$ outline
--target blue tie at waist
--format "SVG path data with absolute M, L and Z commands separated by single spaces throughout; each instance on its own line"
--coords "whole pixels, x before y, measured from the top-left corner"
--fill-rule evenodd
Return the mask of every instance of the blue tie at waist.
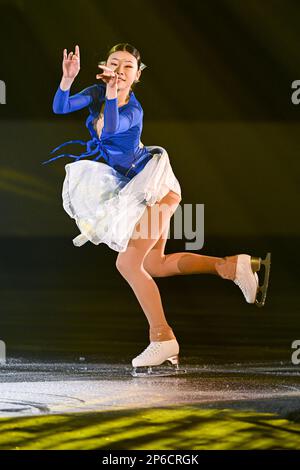
M 98 154 L 93 160 L 96 161 L 102 157 L 107 160 L 100 152 L 100 142 L 96 137 L 88 141 L 78 140 L 71 140 L 63 143 L 51 151 L 50 154 L 52 154 L 64 146 L 70 144 L 78 144 L 86 146 L 87 151 L 79 155 L 67 154 L 62 154 L 45 161 L 41 164 L 46 164 L 51 162 L 59 158 L 64 157 L 69 157 L 75 159 L 75 161 L 79 160 L 83 158 Z M 142 156 L 136 160 L 134 162 L 126 172 L 125 175 L 124 174 L 123 171 L 118 168 L 115 169 L 130 179 L 134 176 L 140 171 L 153 156 L 154 155 L 150 152 L 147 154 Z
M 81 145 L 86 145 L 86 147 L 87 151 L 79 155 L 67 154 L 62 154 L 41 163 L 44 164 L 49 163 L 59 158 L 64 157 L 68 157 L 76 159 L 74 160 L 76 161 L 82 158 L 94 155 L 98 153 L 100 154 L 92 160 L 99 160 L 99 158 L 101 158 L 99 143 L 100 144 L 99 140 L 95 138 L 94 138 L 86 142 L 86 141 L 81 140 L 72 140 L 65 142 L 54 149 L 49 153 L 52 154 L 64 146 L 69 144 L 73 144 L 77 143 Z

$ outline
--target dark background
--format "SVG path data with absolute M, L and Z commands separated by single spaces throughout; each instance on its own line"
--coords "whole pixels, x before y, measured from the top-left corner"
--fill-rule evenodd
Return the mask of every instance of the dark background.
M 248 305 L 236 285 L 209 275 L 179 276 L 156 280 L 161 290 L 167 318 L 182 341 L 183 353 L 197 358 L 239 360 L 275 358 L 290 360 L 291 344 L 300 334 L 298 283 L 299 247 L 299 127 L 300 107 L 291 102 L 292 82 L 300 78 L 299 39 L 300 3 L 292 0 L 146 1 L 44 1 L 0 0 L 0 79 L 6 83 L 6 104 L 0 106 L 0 152 L 1 334 L 10 354 L 71 352 L 78 355 L 107 353 L 127 361 L 138 348 L 147 344 L 147 323 L 133 293 L 114 266 L 117 254 L 104 245 L 75 248 L 71 242 L 79 230 L 62 208 L 61 193 L 66 158 L 49 165 L 41 165 L 54 147 L 67 140 L 90 137 L 84 124 L 87 113 L 85 109 L 69 115 L 53 115 L 52 101 L 62 74 L 62 49 L 74 50 L 79 43 L 81 54 L 81 71 L 72 87 L 72 94 L 96 82 L 97 62 L 105 59 L 107 50 L 118 42 L 129 42 L 140 50 L 143 62 L 147 65 L 134 92 L 144 108 L 144 127 L 141 139 L 144 144 L 165 146 L 182 189 L 182 204 L 205 203 L 205 245 L 196 253 L 217 256 L 245 253 L 264 257 L 267 251 L 272 251 L 272 269 L 268 300 L 263 310 Z M 166 253 L 185 250 L 185 240 L 168 240 Z

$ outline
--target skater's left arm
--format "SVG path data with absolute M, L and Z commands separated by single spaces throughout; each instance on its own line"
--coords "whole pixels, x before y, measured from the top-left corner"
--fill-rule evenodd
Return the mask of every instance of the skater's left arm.
M 135 106 L 132 106 L 127 110 L 121 113 L 119 112 L 118 105 L 118 99 L 114 98 L 110 99 L 106 97 L 105 101 L 104 116 L 104 131 L 108 133 L 121 133 L 126 131 L 130 128 L 138 124 L 142 118 L 142 110 L 141 110 Z
M 96 78 L 102 78 L 106 83 L 106 91 L 104 113 L 104 121 L 103 132 L 112 134 L 121 133 L 138 124 L 142 119 L 144 111 L 136 106 L 129 106 L 124 112 L 120 113 L 118 105 L 117 91 L 118 87 L 117 83 L 118 79 L 118 73 L 116 73 L 108 67 L 99 64 L 99 67 L 103 68 L 105 72 L 96 75 Z

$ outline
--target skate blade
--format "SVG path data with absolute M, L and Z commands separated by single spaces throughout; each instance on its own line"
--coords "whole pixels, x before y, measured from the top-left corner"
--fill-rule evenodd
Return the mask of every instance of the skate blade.
M 131 373 L 134 377 L 139 377 L 160 376 L 170 376 L 179 375 L 182 373 L 186 373 L 185 369 L 179 367 L 179 355 L 178 354 L 168 357 L 162 364 L 152 366 L 140 366 L 134 367 Z M 144 370 L 147 369 L 147 371 Z
M 135 370 L 131 371 L 131 375 L 134 377 L 151 377 L 172 376 L 178 376 L 187 372 L 186 369 L 179 368 L 173 369 L 161 369 L 163 370 L 155 369 L 153 371 L 153 367 L 157 368 L 156 367 L 158 366 L 148 366 L 146 371 L 139 371 Z M 144 369 L 147 367 L 139 367 L 139 369 Z
M 271 262 L 271 254 L 272 253 L 268 252 L 265 259 L 263 260 L 260 258 L 252 257 L 251 260 L 251 265 L 253 272 L 255 271 L 259 271 L 261 267 L 261 264 L 263 264 L 265 268 L 264 278 L 261 285 L 259 283 L 257 290 L 255 302 L 256 307 L 263 307 L 266 299 L 269 281 Z M 257 297 L 260 293 L 261 294 L 260 299 L 259 301 Z

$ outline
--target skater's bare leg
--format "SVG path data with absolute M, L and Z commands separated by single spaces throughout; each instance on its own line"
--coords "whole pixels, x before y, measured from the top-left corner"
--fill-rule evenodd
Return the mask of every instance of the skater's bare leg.
M 119 253 L 116 262 L 117 269 L 130 285 L 136 296 L 147 318 L 150 328 L 150 341 L 166 341 L 172 339 L 176 339 L 172 329 L 166 320 L 158 287 L 152 277 L 144 268 L 144 261 L 145 257 L 157 242 L 165 228 L 169 226 L 170 220 L 180 201 L 180 197 L 175 193 L 170 191 L 160 202 L 151 207 L 147 205 L 145 211 L 139 222 L 137 223 L 132 237 L 129 241 L 126 251 Z M 140 237 L 136 237 L 144 227 L 148 227 L 147 233 L 145 238 L 145 231 Z M 156 217 L 160 208 L 160 217 Z
M 153 277 L 165 277 L 177 275 L 197 274 L 204 273 L 219 275 L 216 267 L 217 263 L 221 262 L 223 258 L 207 256 L 184 252 L 174 253 L 166 255 L 161 253 L 153 248 L 143 264 L 147 272 Z
M 144 269 L 153 277 L 163 277 L 179 275 L 207 273 L 219 275 L 218 268 L 218 264 L 223 263 L 224 262 L 224 258 L 202 255 L 186 252 L 181 252 L 164 255 L 165 246 L 168 238 L 169 224 L 162 233 L 160 238 L 144 259 Z

